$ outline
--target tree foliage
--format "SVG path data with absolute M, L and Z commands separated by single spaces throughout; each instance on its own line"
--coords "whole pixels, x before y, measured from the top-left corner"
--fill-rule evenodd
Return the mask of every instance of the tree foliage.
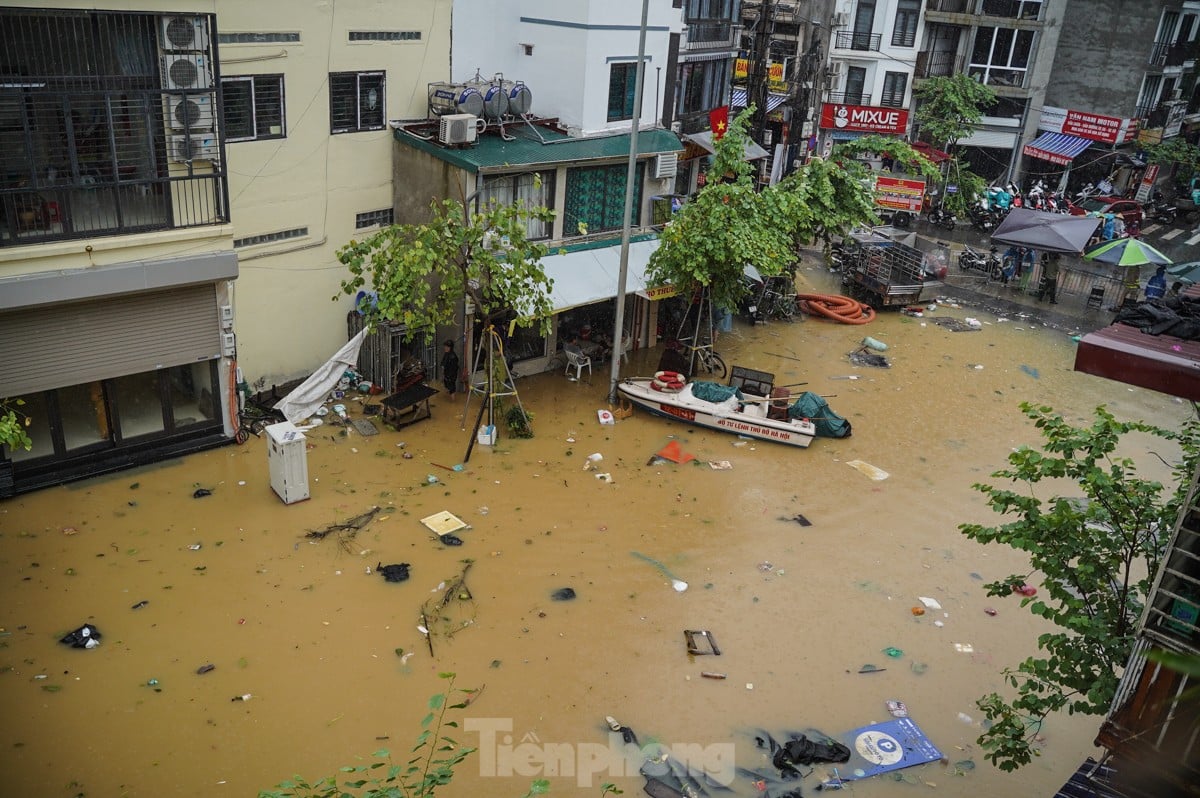
M 1145 149 L 1150 162 L 1168 166 L 1175 164 L 1179 164 L 1183 171 L 1189 176 L 1200 171 L 1200 146 L 1188 142 L 1181 137 L 1175 137 L 1153 145 L 1147 145 Z
M 1008 455 L 1009 466 L 990 475 L 1009 484 L 975 484 L 993 510 L 1009 519 L 998 525 L 963 524 L 958 528 L 969 538 L 984 544 L 999 543 L 1028 553 L 1032 571 L 1011 575 L 985 586 L 989 596 L 1010 596 L 1020 586 L 1039 581 L 1038 594 L 1022 599 L 1021 605 L 1057 628 L 1038 637 L 1039 655 L 1029 657 L 1003 674 L 1017 695 L 1009 700 L 993 692 L 976 702 L 993 724 L 979 739 L 988 759 L 1007 772 L 1029 763 L 1038 752 L 1032 743 L 1043 719 L 1053 711 L 1099 715 L 1107 712 L 1133 645 L 1135 627 L 1164 551 L 1168 530 L 1172 527 L 1200 457 L 1200 424 L 1191 420 L 1174 431 L 1139 422 L 1122 422 L 1100 406 L 1090 426 L 1073 427 L 1049 407 L 1022 403 L 1021 410 L 1044 436 L 1040 450 L 1024 446 Z M 1174 485 L 1167 486 L 1139 475 L 1136 461 L 1116 451 L 1132 432 L 1178 445 L 1182 455 L 1173 468 Z M 1039 498 L 1039 485 L 1048 482 L 1076 484 L 1083 496 Z
M 744 160 L 747 131 L 754 107 L 739 113 L 717 144 L 709 181 L 675 216 L 662 232 L 660 246 L 651 258 L 647 278 L 654 284 L 673 284 L 687 297 L 706 287 L 716 305 L 734 308 L 746 289 L 742 277 L 745 265 L 752 264 L 764 277 L 779 275 L 796 261 L 796 247 L 842 235 L 855 227 L 879 222 L 875 212 L 873 175 L 857 156 L 888 151 L 907 172 L 936 179 L 936 167 L 904 141 L 871 135 L 836 147 L 830 159 L 813 158 L 779 183 L 757 190 L 752 175 L 753 167 Z
M 0 445 L 5 446 L 10 450 L 21 449 L 28 451 L 32 448 L 32 442 L 26 431 L 33 421 L 27 415 L 18 409 L 24 405 L 24 399 L 12 398 L 14 399 L 0 399 Z
M 996 96 L 992 89 L 963 73 L 957 73 L 948 77 L 939 76 L 929 78 L 913 91 L 920 104 L 915 115 L 923 133 L 939 146 L 944 145 L 952 153 L 957 141 L 968 136 L 978 128 L 984 110 L 996 102 Z
M 546 275 L 539 260 L 549 252 L 546 245 L 528 239 L 528 220 L 551 221 L 552 210 L 489 202 L 479 211 L 469 211 L 455 199 L 432 202 L 432 220 L 423 224 L 401 224 L 385 227 L 361 241 L 352 240 L 338 251 L 337 258 L 350 271 L 350 278 L 341 282 L 342 293 L 352 295 L 364 287 L 377 293 L 377 301 L 361 308 L 368 316 L 404 323 L 413 334 L 434 334 L 438 328 L 452 323 L 464 297 L 474 304 L 476 316 L 486 324 L 518 309 L 524 325 L 538 324 L 544 335 L 550 333 L 552 306 L 549 292 L 553 283 Z

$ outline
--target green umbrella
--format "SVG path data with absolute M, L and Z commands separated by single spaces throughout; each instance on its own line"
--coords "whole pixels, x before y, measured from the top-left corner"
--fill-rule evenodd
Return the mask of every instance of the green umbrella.
M 1138 266 L 1146 264 L 1169 265 L 1173 263 L 1168 257 L 1150 245 L 1132 237 L 1126 237 L 1102 243 L 1088 250 L 1084 255 L 1085 259 L 1122 266 Z

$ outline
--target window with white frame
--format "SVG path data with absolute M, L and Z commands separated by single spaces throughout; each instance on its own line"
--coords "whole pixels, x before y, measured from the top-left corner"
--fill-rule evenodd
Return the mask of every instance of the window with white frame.
M 636 70 L 637 66 L 636 61 L 627 63 L 614 63 L 610 65 L 610 77 L 608 99 L 607 121 L 611 122 L 633 118 L 636 83 Z
M 222 104 L 226 141 L 244 141 L 285 137 L 284 86 L 284 75 L 252 75 L 223 78 L 221 84 Z
M 331 133 L 344 133 L 384 129 L 385 83 L 385 72 L 374 72 L 353 72 L 331 73 L 329 79 L 330 113 Z
M 885 72 L 882 94 L 879 105 L 891 107 L 905 107 L 905 98 L 908 76 L 906 72 Z
M 493 203 L 501 205 L 517 205 L 527 208 L 545 207 L 552 208 L 554 203 L 554 171 L 542 171 L 484 176 L 478 200 L 481 207 Z M 531 218 L 526 220 L 526 235 L 531 239 L 548 239 L 552 233 L 552 222 Z
M 977 30 L 968 70 L 970 76 L 986 85 L 995 86 L 1023 86 L 1032 51 L 1034 31 L 981 26 Z

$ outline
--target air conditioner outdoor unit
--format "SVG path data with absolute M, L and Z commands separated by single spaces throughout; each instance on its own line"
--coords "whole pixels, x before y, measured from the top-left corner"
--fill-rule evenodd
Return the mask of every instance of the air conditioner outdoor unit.
M 213 97 L 208 94 L 194 94 L 190 95 L 167 95 L 167 114 L 169 126 L 173 129 L 180 130 L 212 130 L 214 123 Z
M 204 17 L 192 16 L 165 16 L 160 18 L 162 34 L 162 49 L 167 52 L 178 51 L 207 51 L 209 44 L 209 39 L 206 21 Z
M 201 54 L 174 54 L 162 56 L 162 75 L 164 87 L 169 90 L 192 89 L 209 89 L 212 82 L 212 76 L 208 56 Z
M 833 17 L 833 27 L 844 27 L 848 24 L 849 18 L 848 12 L 836 12 Z
M 439 121 L 439 129 L 438 140 L 443 144 L 463 144 L 475 142 L 479 131 L 480 118 L 471 114 L 452 114 L 440 116 Z
M 653 175 L 655 179 L 662 179 L 674 177 L 677 173 L 678 157 L 678 153 L 672 152 L 670 153 L 660 153 L 655 156 L 653 167 Z
M 845 62 L 841 61 L 831 61 L 829 64 L 827 73 L 829 77 L 834 78 L 840 77 L 843 73 L 845 68 Z
M 209 133 L 187 135 L 176 135 L 170 137 L 170 160 L 174 162 L 205 161 L 217 161 L 219 157 L 219 150 L 216 135 Z

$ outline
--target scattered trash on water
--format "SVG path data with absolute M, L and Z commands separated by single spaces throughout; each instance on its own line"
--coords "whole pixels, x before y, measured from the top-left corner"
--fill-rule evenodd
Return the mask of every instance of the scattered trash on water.
M 915 674 L 919 676 L 924 674 L 928 669 L 928 664 L 923 662 L 913 661 L 909 669 Z
M 868 463 L 858 460 L 846 461 L 847 465 L 859 471 L 866 476 L 875 481 L 880 481 L 885 480 L 889 477 L 889 473 Z
M 595 478 L 603 482 L 608 483 L 613 483 L 613 476 L 609 473 L 595 473 Z
M 940 628 L 944 627 L 944 622 L 940 620 L 936 620 L 935 622 L 934 620 L 934 626 Z
M 131 607 L 132 610 L 138 610 L 145 607 L 149 604 L 149 600 L 143 600 L 138 602 Z
M 838 376 L 830 376 L 829 379 L 834 380 L 857 380 L 860 378 L 859 375 L 840 375 Z
M 615 425 L 615 419 L 612 412 L 606 409 L 598 409 L 597 412 L 598 423 L 602 425 Z
M 198 675 L 203 675 L 211 672 L 215 670 L 215 665 L 211 663 L 207 663 L 197 668 L 196 673 Z
M 994 617 L 999 613 L 995 609 L 990 607 L 987 607 L 983 610 L 985 614 Z
M 246 702 L 251 700 L 253 696 L 249 693 L 246 694 L 239 695 L 232 698 L 231 697 L 231 701 L 236 702 Z
M 551 595 L 551 599 L 555 601 L 567 601 L 575 599 L 577 596 L 576 592 L 571 587 L 565 587 L 554 591 Z
M 971 317 L 967 317 L 963 320 L 969 328 L 975 330 L 981 329 L 982 323 L 977 319 Z
M 604 459 L 603 458 L 602 454 L 597 452 L 587 456 L 585 463 L 582 470 L 586 471 L 594 469 L 594 464 Z
M 74 648 L 89 649 L 97 647 L 102 636 L 98 628 L 90 624 L 85 624 L 69 633 L 60 639 L 61 643 L 70 645 Z
M 727 460 L 723 460 L 719 461 L 710 461 L 709 465 L 712 470 L 731 470 L 733 467 L 731 462 Z
M 956 651 L 960 653 L 969 654 L 974 653 L 973 645 L 969 644 L 961 643 L 954 643 L 953 645 Z
M 192 551 L 197 551 L 202 548 L 202 544 L 196 543 L 188 546 L 187 548 Z
M 678 441 L 672 440 L 656 453 L 657 456 L 666 460 L 679 464 L 685 464 L 696 459 L 694 455 L 683 452 L 683 451 Z
M 1032 367 L 1025 364 L 1020 364 L 1020 370 L 1027 375 L 1035 379 L 1040 379 L 1040 375 L 1037 368 Z
M 969 715 L 960 711 L 958 714 L 958 719 L 964 723 L 970 725 L 974 725 L 974 719 Z
M 858 671 L 859 674 L 883 672 L 886 671 L 886 668 L 881 668 L 872 663 L 867 663 L 862 665 Z
M 631 555 L 649 563 L 654 566 L 665 576 L 671 580 L 673 589 L 679 592 L 687 591 L 688 583 L 676 577 L 660 562 L 639 552 L 633 551 Z
M 1014 585 L 1012 589 L 1014 593 L 1016 593 L 1026 597 L 1031 597 L 1037 594 L 1037 588 L 1027 584 L 1020 585 Z
M 920 602 L 928 609 L 940 610 L 942 607 L 938 601 L 932 598 L 926 597 L 918 597 Z
M 804 527 L 812 526 L 812 522 L 803 515 L 801 514 L 797 514 L 790 519 L 793 521 Z
M 889 345 L 872 337 L 868 336 L 862 339 L 862 345 L 868 348 L 878 351 L 887 351 Z
M 772 571 L 774 567 L 773 564 L 768 561 L 763 561 L 758 564 L 757 567 L 760 572 L 768 572 Z
M 426 478 L 427 484 L 436 484 L 440 481 L 437 476 L 433 474 L 428 474 Z
M 697 656 L 702 655 L 710 655 L 721 656 L 721 651 L 711 632 L 704 630 L 684 630 L 685 639 L 687 646 L 687 651 L 689 655 Z M 708 650 L 702 650 L 698 641 L 699 638 L 703 638 Z
M 925 613 L 925 608 L 918 606 L 912 606 L 911 611 L 912 615 L 917 616 L 923 616 Z
M 893 646 L 885 648 L 881 651 L 891 658 L 897 659 L 903 656 L 904 652 L 900 649 Z
M 705 678 L 717 680 L 723 680 L 727 678 L 727 674 L 723 673 L 708 671 L 702 671 L 701 676 Z
M 410 564 L 406 563 L 397 563 L 384 566 L 380 561 L 376 567 L 376 571 L 384 577 L 385 581 L 392 582 L 402 582 L 407 580 L 410 575 Z
M 208 489 L 204 488 L 198 488 L 192 493 L 193 498 L 201 498 L 213 495 L 212 494 L 212 491 Z
M 453 534 L 448 533 L 439 536 L 440 542 L 445 545 L 450 546 L 459 546 L 463 545 L 464 540 Z
M 889 700 L 885 702 L 886 708 L 893 717 L 900 718 L 904 718 L 908 717 L 908 711 L 906 706 L 903 702 L 896 700 Z

